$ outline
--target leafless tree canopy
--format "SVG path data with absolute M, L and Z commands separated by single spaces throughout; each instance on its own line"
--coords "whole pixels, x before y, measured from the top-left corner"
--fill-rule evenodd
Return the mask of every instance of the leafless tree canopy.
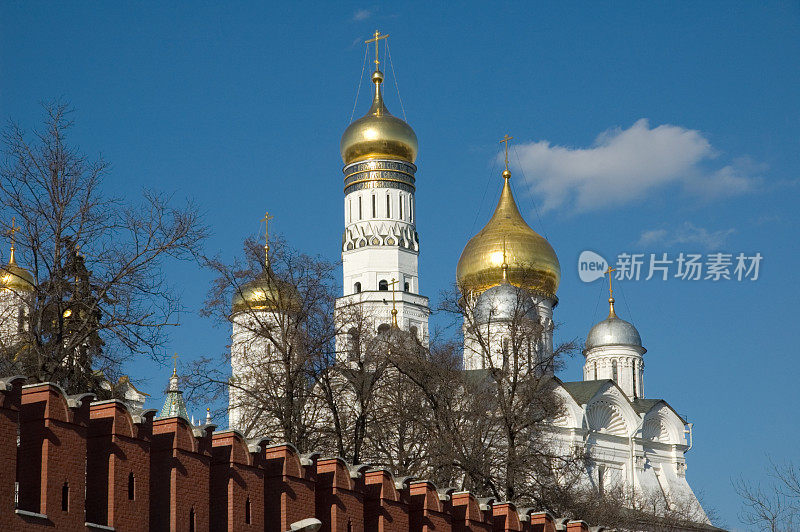
M 763 530 L 792 532 L 800 529 L 800 468 L 791 462 L 779 463 L 770 460 L 770 465 L 768 471 L 769 480 L 767 484 L 756 483 L 747 481 L 741 478 L 734 482 L 734 487 L 743 504 L 740 516 L 743 523 Z
M 104 159 L 90 160 L 67 139 L 72 125 L 69 106 L 59 102 L 44 105 L 45 117 L 43 128 L 29 133 L 12 122 L 3 133 L 4 158 L 0 172 L 0 204 L 3 210 L 2 226 L 9 231 L 13 217 L 22 230 L 16 235 L 17 261 L 34 275 L 34 290 L 27 298 L 24 333 L 3 345 L 5 365 L 38 381 L 55 381 L 70 391 L 92 390 L 103 394 L 99 379 L 116 375 L 122 362 L 136 356 L 162 357 L 167 326 L 175 324 L 180 305 L 175 292 L 167 282 L 162 268 L 169 259 L 194 259 L 207 232 L 192 204 L 175 207 L 171 197 L 147 190 L 136 204 L 107 195 L 102 188 L 110 166 Z

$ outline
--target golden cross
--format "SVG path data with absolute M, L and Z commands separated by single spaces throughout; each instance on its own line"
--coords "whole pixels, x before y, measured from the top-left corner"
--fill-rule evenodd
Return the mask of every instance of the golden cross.
M 609 266 L 607 270 L 604 273 L 604 275 L 608 275 L 609 283 L 609 290 L 610 298 L 613 298 L 613 293 L 612 278 L 611 273 L 617 270 L 613 269 Z
M 374 38 L 365 41 L 365 44 L 375 43 L 375 67 L 376 71 L 379 70 L 379 60 L 378 41 L 384 39 L 388 38 L 389 34 L 381 35 L 379 31 L 380 30 L 376 30 L 374 34 Z
M 15 243 L 15 233 L 16 233 L 21 230 L 21 228 L 15 224 L 15 217 L 12 217 L 12 222 L 11 227 L 7 232 L 7 234 L 10 238 L 12 247 L 14 247 Z
M 265 222 L 265 236 L 268 243 L 268 227 L 269 221 L 273 219 L 274 217 L 275 216 L 271 216 L 267 211 L 264 216 L 264 217 L 260 220 Z
M 179 357 L 179 356 L 176 351 L 173 356 L 172 358 L 174 362 L 174 368 L 173 375 L 176 375 L 177 373 L 177 361 Z
M 395 287 L 400 282 L 393 278 L 389 284 L 392 289 L 392 315 L 393 325 L 396 329 L 398 327 L 397 320 L 396 300 L 395 297 Z
M 505 143 L 505 170 L 508 171 L 508 145 L 509 141 L 513 139 L 513 137 L 511 137 L 507 134 L 505 134 L 504 138 L 500 140 L 500 143 Z

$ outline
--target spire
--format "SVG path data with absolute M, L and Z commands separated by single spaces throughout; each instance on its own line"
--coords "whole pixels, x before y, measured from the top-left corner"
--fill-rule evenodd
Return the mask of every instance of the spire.
M 275 217 L 266 212 L 264 217 L 260 220 L 265 222 L 265 271 L 269 269 L 270 265 L 269 252 L 269 231 L 268 229 L 269 221 Z
M 16 265 L 15 254 L 15 234 L 22 229 L 18 226 L 16 226 L 15 217 L 12 217 L 12 223 L 10 228 L 7 233 L 9 237 L 11 245 L 10 248 L 9 265 Z
M 611 272 L 617 271 L 609 266 L 605 273 L 608 277 L 609 283 L 609 298 L 608 300 L 610 309 L 608 319 L 617 318 L 617 316 L 615 313 L 614 306 L 615 300 L 613 296 L 613 288 Z
M 396 285 L 400 282 L 393 278 L 389 284 L 392 288 L 392 309 L 391 313 L 392 317 L 392 326 L 395 328 L 399 328 L 397 320 L 397 316 L 398 312 L 396 308 L 396 293 L 395 295 Z
M 159 414 L 158 418 L 177 417 L 181 417 L 188 420 L 189 418 L 185 402 L 182 396 L 182 391 L 179 385 L 179 378 L 177 372 L 177 362 L 178 356 L 177 353 L 173 356 L 174 365 L 172 374 L 169 380 L 169 385 L 163 406 Z
M 380 63 L 379 56 L 379 41 L 388 38 L 389 34 L 381 35 L 379 30 L 376 30 L 372 39 L 365 41 L 365 44 L 375 43 L 375 61 L 374 59 L 375 69 L 371 79 L 375 85 L 375 101 L 377 102 L 381 100 L 380 85 L 384 79 L 379 67 Z
M 508 180 L 511 176 L 511 172 L 509 171 L 508 162 L 508 148 L 509 142 L 514 138 L 505 133 L 505 137 L 499 141 L 505 144 L 504 153 L 505 164 L 505 168 L 502 175 L 504 179 Z

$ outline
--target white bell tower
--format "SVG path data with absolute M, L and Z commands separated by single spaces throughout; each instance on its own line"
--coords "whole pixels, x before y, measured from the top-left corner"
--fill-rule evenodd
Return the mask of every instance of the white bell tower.
M 374 95 L 372 104 L 367 114 L 350 124 L 341 138 L 341 153 L 344 163 L 344 230 L 342 242 L 343 283 L 344 293 L 337 301 L 337 319 L 349 321 L 348 311 L 356 311 L 376 328 L 395 326 L 415 333 L 420 341 L 427 343 L 429 310 L 427 297 L 420 295 L 418 260 L 420 245 L 416 227 L 415 185 L 417 139 L 413 129 L 404 121 L 390 114 L 383 101 L 381 86 L 384 78 L 379 68 L 378 43 L 387 37 L 376 31 L 374 38 L 365 42 L 376 44 L 375 70 L 372 76 Z M 344 331 L 347 324 L 340 324 Z

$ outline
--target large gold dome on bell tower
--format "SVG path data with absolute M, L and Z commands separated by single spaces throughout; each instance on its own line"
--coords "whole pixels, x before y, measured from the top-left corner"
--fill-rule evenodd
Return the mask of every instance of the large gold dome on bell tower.
M 513 196 L 510 185 L 510 173 L 507 168 L 503 173 L 504 182 L 499 202 L 491 218 L 484 228 L 469 240 L 462 253 L 457 265 L 457 283 L 462 293 L 476 295 L 504 281 L 503 266 L 507 265 L 507 279 L 511 284 L 542 295 L 554 299 L 560 280 L 560 265 L 554 250 L 548 241 L 528 226 L 520 213 Z
M 368 43 L 374 42 L 376 49 L 375 70 L 371 76 L 375 87 L 372 105 L 366 114 L 349 125 L 343 134 L 340 143 L 341 156 L 345 165 L 371 159 L 397 159 L 411 163 L 415 162 L 418 150 L 418 142 L 415 132 L 405 121 L 392 115 L 386 107 L 382 96 L 381 85 L 384 79 L 383 73 L 379 70 L 378 49 L 378 41 L 387 37 L 376 31 L 373 39 L 366 41 Z
M 398 159 L 412 163 L 415 161 L 418 149 L 418 143 L 416 135 L 412 128 L 404 121 L 394 116 L 387 110 L 382 97 L 380 85 L 383 80 L 383 74 L 379 71 L 375 71 L 372 77 L 375 87 L 375 93 L 372 104 L 367 114 L 350 124 L 341 138 L 340 147 L 342 159 L 346 165 L 359 161 L 371 159 Z

